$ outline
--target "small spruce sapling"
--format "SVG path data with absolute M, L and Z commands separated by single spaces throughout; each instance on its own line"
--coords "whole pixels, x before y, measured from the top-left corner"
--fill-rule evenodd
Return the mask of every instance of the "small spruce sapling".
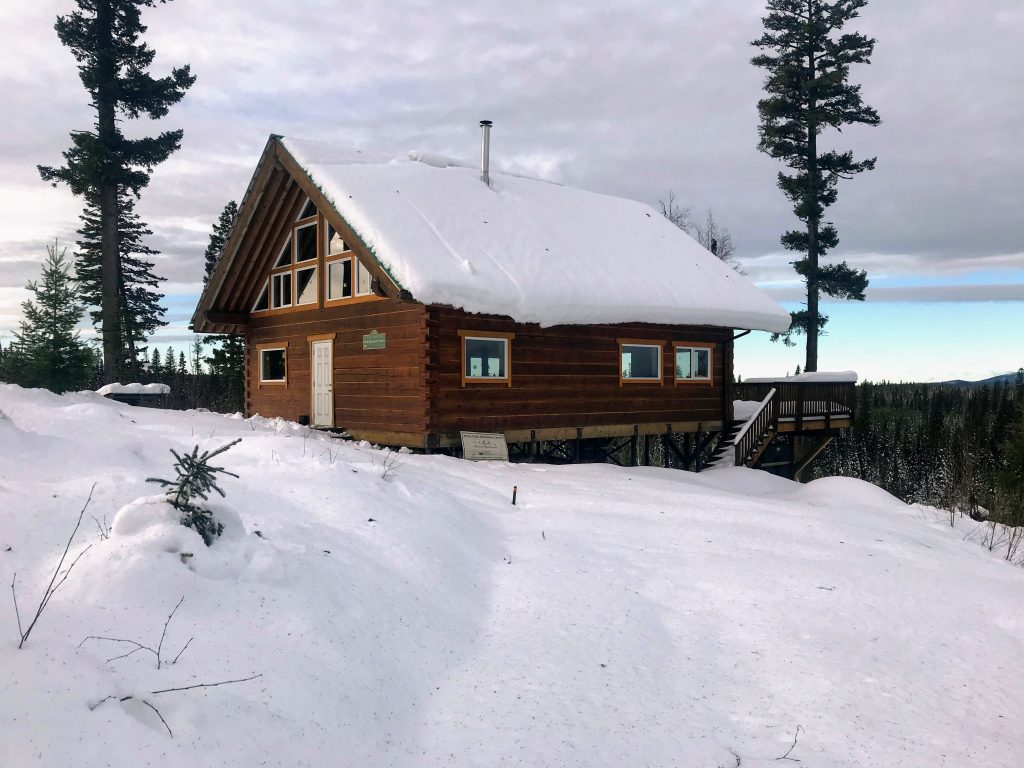
M 237 439 L 218 449 L 199 454 L 199 447 L 195 446 L 192 452 L 182 455 L 171 449 L 176 461 L 174 466 L 177 476 L 174 480 L 147 477 L 147 482 L 154 482 L 167 489 L 166 495 L 169 503 L 182 514 L 181 524 L 198 532 L 208 547 L 223 533 L 223 524 L 216 520 L 211 512 L 198 504 L 197 499 L 207 501 L 210 491 L 215 491 L 223 497 L 225 493 L 217 484 L 217 474 L 223 474 L 238 478 L 237 474 L 228 471 L 221 467 L 209 466 L 209 460 L 222 453 L 241 441 Z

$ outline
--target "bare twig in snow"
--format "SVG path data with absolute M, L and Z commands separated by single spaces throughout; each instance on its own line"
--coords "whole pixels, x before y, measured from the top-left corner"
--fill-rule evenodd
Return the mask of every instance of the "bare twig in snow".
M 71 563 L 62 574 L 61 569 L 67 557 L 69 551 L 92 497 L 95 487 L 95 482 L 90 490 L 87 500 L 81 510 L 73 530 L 60 559 L 49 582 L 34 616 L 27 628 L 23 631 L 17 604 L 15 582 L 13 578 L 11 587 L 18 621 L 20 640 L 18 647 L 20 650 L 27 641 L 46 606 L 55 593 L 67 579 L 71 571 L 84 554 L 90 549 L 92 545 L 87 546 Z
M 190 644 L 194 638 L 190 638 L 174 658 L 171 663 L 173 666 L 177 661 L 187 648 Z
M 173 733 L 170 728 L 168 724 L 158 709 L 153 705 L 149 702 L 145 700 L 141 700 L 143 704 L 153 710 L 157 715 L 167 730 L 170 737 L 173 738 Z
M 262 677 L 262 672 L 246 678 L 222 681 L 214 683 L 199 683 L 187 686 L 159 690 L 149 692 L 153 695 L 156 695 L 165 693 L 190 690 L 198 688 L 216 687 L 224 685 L 240 683 L 250 681 L 257 678 Z
M 797 758 L 793 758 L 789 756 L 796 746 L 799 734 L 802 730 L 802 726 L 798 724 L 796 727 L 792 744 L 786 753 L 775 759 L 778 760 L 788 760 L 797 762 L 801 761 Z
M 174 608 L 168 616 L 165 622 L 156 653 L 157 661 L 157 669 L 161 669 L 161 656 L 162 646 L 165 638 L 168 626 L 174 615 L 184 600 L 184 596 L 183 595 Z
M 107 659 L 107 663 L 130 656 L 139 651 L 147 651 L 155 657 L 157 662 L 157 670 L 161 669 L 162 663 L 162 649 L 170 622 L 184 600 L 183 595 L 165 621 L 158 645 L 156 649 L 131 639 L 91 635 L 84 638 L 77 647 L 81 648 L 87 640 L 98 640 L 112 642 L 125 643 L 135 647 L 124 654 Z M 171 663 L 174 664 L 194 638 L 190 638 Z

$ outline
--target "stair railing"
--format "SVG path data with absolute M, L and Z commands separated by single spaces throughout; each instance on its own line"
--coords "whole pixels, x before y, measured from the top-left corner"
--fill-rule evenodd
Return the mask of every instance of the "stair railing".
M 760 403 L 753 416 L 747 420 L 734 439 L 735 461 L 735 466 L 744 466 L 768 433 L 777 431 L 778 423 L 778 415 L 776 407 L 776 398 L 777 390 L 773 387 Z

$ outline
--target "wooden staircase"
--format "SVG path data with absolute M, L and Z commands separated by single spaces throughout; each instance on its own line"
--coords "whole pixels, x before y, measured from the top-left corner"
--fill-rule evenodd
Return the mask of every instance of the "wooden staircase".
M 733 421 L 729 429 L 723 435 L 706 467 L 710 468 L 721 466 L 741 466 L 754 467 L 778 431 L 778 419 L 776 407 L 776 389 L 771 389 L 748 420 Z

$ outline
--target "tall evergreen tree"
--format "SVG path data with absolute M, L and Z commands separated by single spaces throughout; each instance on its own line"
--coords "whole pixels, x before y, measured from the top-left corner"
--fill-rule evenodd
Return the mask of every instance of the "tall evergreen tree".
M 205 269 L 203 281 L 205 285 L 208 281 L 218 261 L 222 251 L 230 235 L 238 210 L 237 204 L 232 200 L 226 204 L 213 228 L 205 254 Z
M 149 367 L 149 377 L 154 381 L 159 381 L 162 374 L 162 362 L 159 349 L 154 345 L 152 349 L 151 357 Z
M 48 246 L 40 282 L 30 281 L 26 287 L 35 297 L 22 303 L 24 318 L 15 334 L 18 366 L 14 372 L 16 383 L 32 387 L 44 387 L 59 393 L 84 388 L 91 376 L 92 354 L 75 328 L 84 315 L 84 307 L 78 299 L 75 281 L 71 274 L 71 264 L 66 258 L 66 249 L 59 250 L 54 246 Z
M 760 151 L 784 162 L 792 173 L 779 172 L 778 186 L 794 205 L 794 212 L 804 227 L 785 233 L 780 240 L 785 248 L 804 255 L 793 264 L 807 286 L 807 309 L 792 313 L 792 327 L 788 333 L 774 335 L 792 345 L 791 334 L 806 334 L 806 372 L 818 370 L 818 339 L 828 319 L 819 310 L 819 294 L 850 300 L 863 300 L 868 282 L 866 272 L 852 268 L 846 263 L 823 265 L 821 260 L 839 243 L 835 225 L 823 219 L 826 209 L 836 201 L 838 181 L 875 168 L 876 158 L 855 161 L 851 151 L 821 150 L 817 140 L 824 130 L 854 124 L 877 125 L 881 121 L 876 111 L 862 102 L 859 85 L 849 83 L 850 65 L 870 62 L 876 40 L 844 29 L 868 0 L 768 0 L 764 34 L 752 43 L 762 51 L 751 63 L 766 70 L 765 97 L 757 103 L 760 117 Z
M 121 377 L 124 337 L 122 330 L 122 266 L 120 257 L 118 202 L 127 194 L 138 196 L 149 180 L 153 168 L 179 149 L 183 133 L 180 129 L 140 138 L 127 138 L 122 132 L 117 118 L 136 119 L 144 115 L 154 120 L 165 116 L 171 106 L 179 102 L 195 79 L 188 66 L 173 68 L 168 76 L 156 79 L 148 71 L 156 53 L 140 38 L 148 29 L 141 22 L 141 8 L 153 8 L 158 0 L 75 0 L 79 10 L 58 18 L 55 27 L 59 40 L 74 54 L 83 86 L 90 95 L 97 116 L 93 131 L 73 131 L 70 146 L 63 154 L 65 165 L 60 167 L 38 166 L 41 176 L 45 181 L 66 183 L 76 196 L 93 196 L 99 211 L 102 295 L 100 306 L 106 380 L 115 381 Z
M 136 374 L 138 370 L 138 350 L 152 333 L 167 323 L 163 319 L 165 308 L 158 303 L 164 296 L 156 290 L 163 278 L 153 274 L 154 263 L 145 259 L 160 253 L 146 244 L 145 238 L 153 234 L 134 211 L 135 201 L 130 195 L 120 194 L 118 202 L 118 250 L 120 269 L 118 285 L 122 358 L 121 364 L 126 374 Z M 79 230 L 77 272 L 83 300 L 95 309 L 89 313 L 95 327 L 102 327 L 102 270 L 101 223 L 98 205 L 91 194 L 87 194 Z
M 210 355 L 203 359 L 209 367 L 211 373 L 220 379 L 220 390 L 222 401 L 218 407 L 222 410 L 233 412 L 242 410 L 244 395 L 244 372 L 245 356 L 244 337 L 237 335 L 206 336 L 204 343 L 214 345 Z M 238 210 L 235 201 L 229 201 L 221 213 L 218 220 L 213 227 L 205 254 L 205 265 L 204 284 L 209 280 L 231 231 Z

